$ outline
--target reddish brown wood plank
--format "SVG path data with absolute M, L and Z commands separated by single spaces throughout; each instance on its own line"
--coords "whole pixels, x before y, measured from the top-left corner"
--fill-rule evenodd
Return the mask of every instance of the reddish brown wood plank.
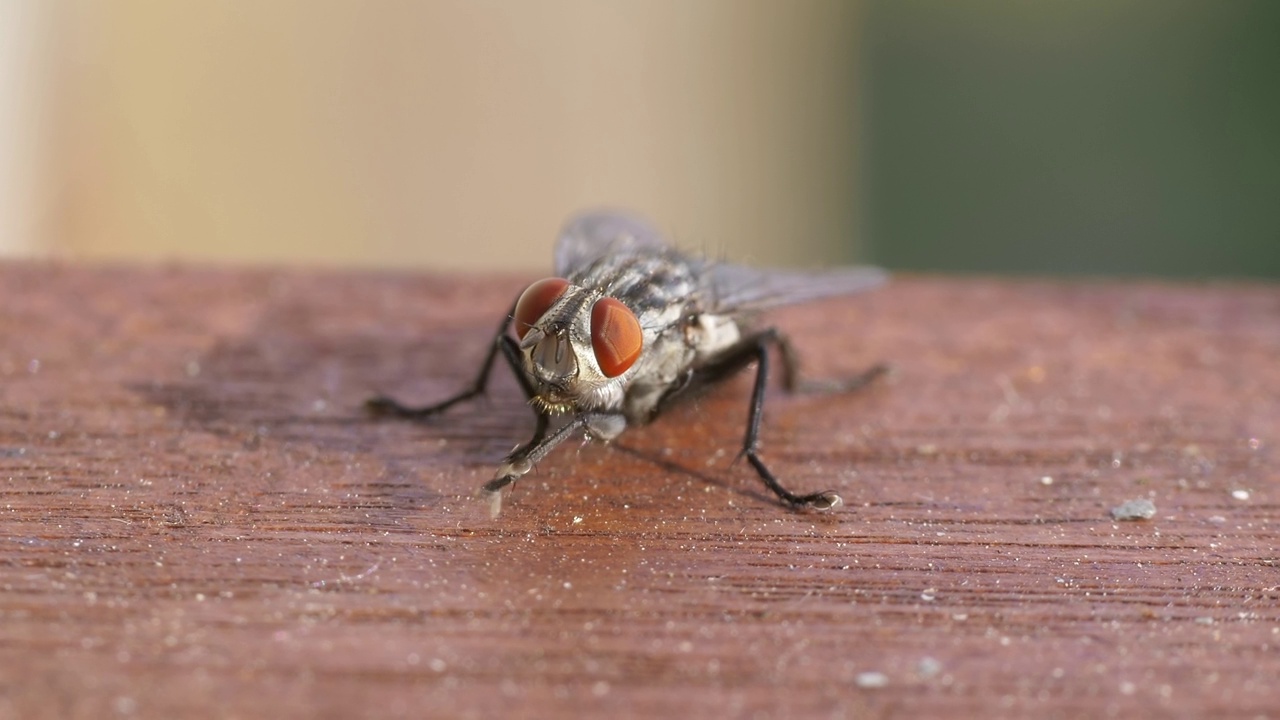
M 369 421 L 359 403 L 375 388 L 428 401 L 469 380 L 494 323 L 525 278 L 8 265 L 0 274 L 0 717 L 221 716 L 412 717 L 617 715 L 1071 717 L 1114 715 L 1245 717 L 1280 716 L 1280 571 L 1276 567 L 1280 406 L 1280 291 L 1275 286 L 904 278 L 879 293 L 775 313 L 815 375 L 845 375 L 882 359 L 896 367 L 888 381 L 848 397 L 769 397 L 762 455 L 796 489 L 836 488 L 849 505 L 832 514 L 789 512 L 772 501 L 744 465 L 729 465 L 742 433 L 748 387 L 744 377 L 610 446 L 563 447 L 517 486 L 495 521 L 469 495 L 533 424 L 513 382 L 500 378 L 488 400 L 428 425 Z M 1151 521 L 1113 522 L 1108 509 L 1130 498 L 1152 498 L 1158 511 Z

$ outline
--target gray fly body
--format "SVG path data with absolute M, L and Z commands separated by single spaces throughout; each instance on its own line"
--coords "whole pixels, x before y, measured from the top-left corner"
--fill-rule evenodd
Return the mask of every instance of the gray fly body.
M 412 408 L 385 396 L 371 399 L 368 406 L 375 412 L 414 418 L 426 418 L 483 392 L 498 352 L 510 365 L 538 416 L 534 436 L 507 456 L 483 491 L 491 500 L 495 515 L 500 507 L 500 490 L 526 473 L 560 442 L 581 431 L 598 440 L 612 440 L 628 426 L 647 423 L 685 392 L 718 381 L 756 361 L 757 374 L 742 452 L 769 489 L 790 505 L 828 509 L 840 505 L 841 498 L 831 491 L 800 495 L 785 489 L 756 455 L 770 344 L 781 348 L 785 383 L 795 389 L 795 370 L 789 346 L 774 328 L 752 331 L 743 320 L 749 314 L 772 307 L 867 290 L 883 283 L 887 275 L 877 268 L 851 267 L 819 272 L 765 270 L 708 261 L 680 253 L 666 244 L 654 227 L 629 215 L 596 211 L 573 218 L 563 230 L 555 251 L 555 277 L 537 281 L 524 291 L 506 317 L 474 383 L 463 392 L 438 404 Z M 836 391 L 861 386 L 884 370 L 878 366 L 850 380 L 823 386 Z M 567 418 L 554 427 L 557 415 Z

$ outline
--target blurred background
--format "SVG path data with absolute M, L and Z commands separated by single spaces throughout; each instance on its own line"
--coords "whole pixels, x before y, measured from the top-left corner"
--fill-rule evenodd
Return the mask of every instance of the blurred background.
M 546 269 L 559 223 L 579 208 L 604 205 L 639 209 L 686 247 L 761 264 L 877 263 L 898 269 L 971 272 L 1280 277 L 1280 3 L 1269 0 L 696 0 L 374 0 L 190 0 L 0 0 L 0 255 L 72 258 L 466 269 Z

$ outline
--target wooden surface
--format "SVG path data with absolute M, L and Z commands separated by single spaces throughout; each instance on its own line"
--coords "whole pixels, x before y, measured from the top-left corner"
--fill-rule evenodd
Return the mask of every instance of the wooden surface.
M 533 424 L 513 381 L 501 376 L 487 399 L 429 425 L 366 419 L 360 402 L 375 389 L 425 401 L 447 395 L 471 377 L 498 316 L 527 278 L 8 265 L 0 272 L 0 717 L 720 717 L 1280 717 L 1280 487 L 1280 289 L 1274 286 L 902 278 L 880 293 L 775 312 L 814 376 L 839 376 L 885 360 L 896 372 L 869 390 L 838 397 L 768 397 L 762 455 L 795 490 L 835 488 L 848 504 L 835 513 L 791 512 L 772 501 L 745 464 L 733 465 L 750 384 L 745 376 L 609 446 L 564 446 L 516 486 L 496 521 L 470 495 Z M 1158 511 L 1149 521 L 1114 522 L 1109 509 L 1135 497 L 1152 499 Z

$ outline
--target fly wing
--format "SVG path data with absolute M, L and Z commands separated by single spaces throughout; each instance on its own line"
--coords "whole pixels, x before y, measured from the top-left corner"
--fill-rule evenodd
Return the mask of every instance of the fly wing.
M 740 265 L 713 263 L 682 255 L 675 255 L 701 278 L 700 284 L 713 312 L 751 311 L 869 290 L 884 283 L 888 276 L 884 270 L 867 266 L 854 266 L 813 271 L 800 271 L 754 268 Z M 653 255 L 673 252 L 655 227 L 643 219 L 620 211 L 597 210 L 583 213 L 570 219 L 561 232 L 554 254 L 555 271 L 559 277 L 566 277 L 608 255 Z
M 602 210 L 586 212 L 571 218 L 562 230 L 555 249 L 554 258 L 555 271 L 559 277 L 565 277 L 607 255 L 618 253 L 624 254 L 651 253 L 664 250 L 668 247 L 659 231 L 646 221 L 623 212 Z
M 731 264 L 711 264 L 704 269 L 703 282 L 714 312 L 751 311 L 866 291 L 884 284 L 888 278 L 888 273 L 880 268 L 868 266 L 850 266 L 814 271 L 763 269 Z

